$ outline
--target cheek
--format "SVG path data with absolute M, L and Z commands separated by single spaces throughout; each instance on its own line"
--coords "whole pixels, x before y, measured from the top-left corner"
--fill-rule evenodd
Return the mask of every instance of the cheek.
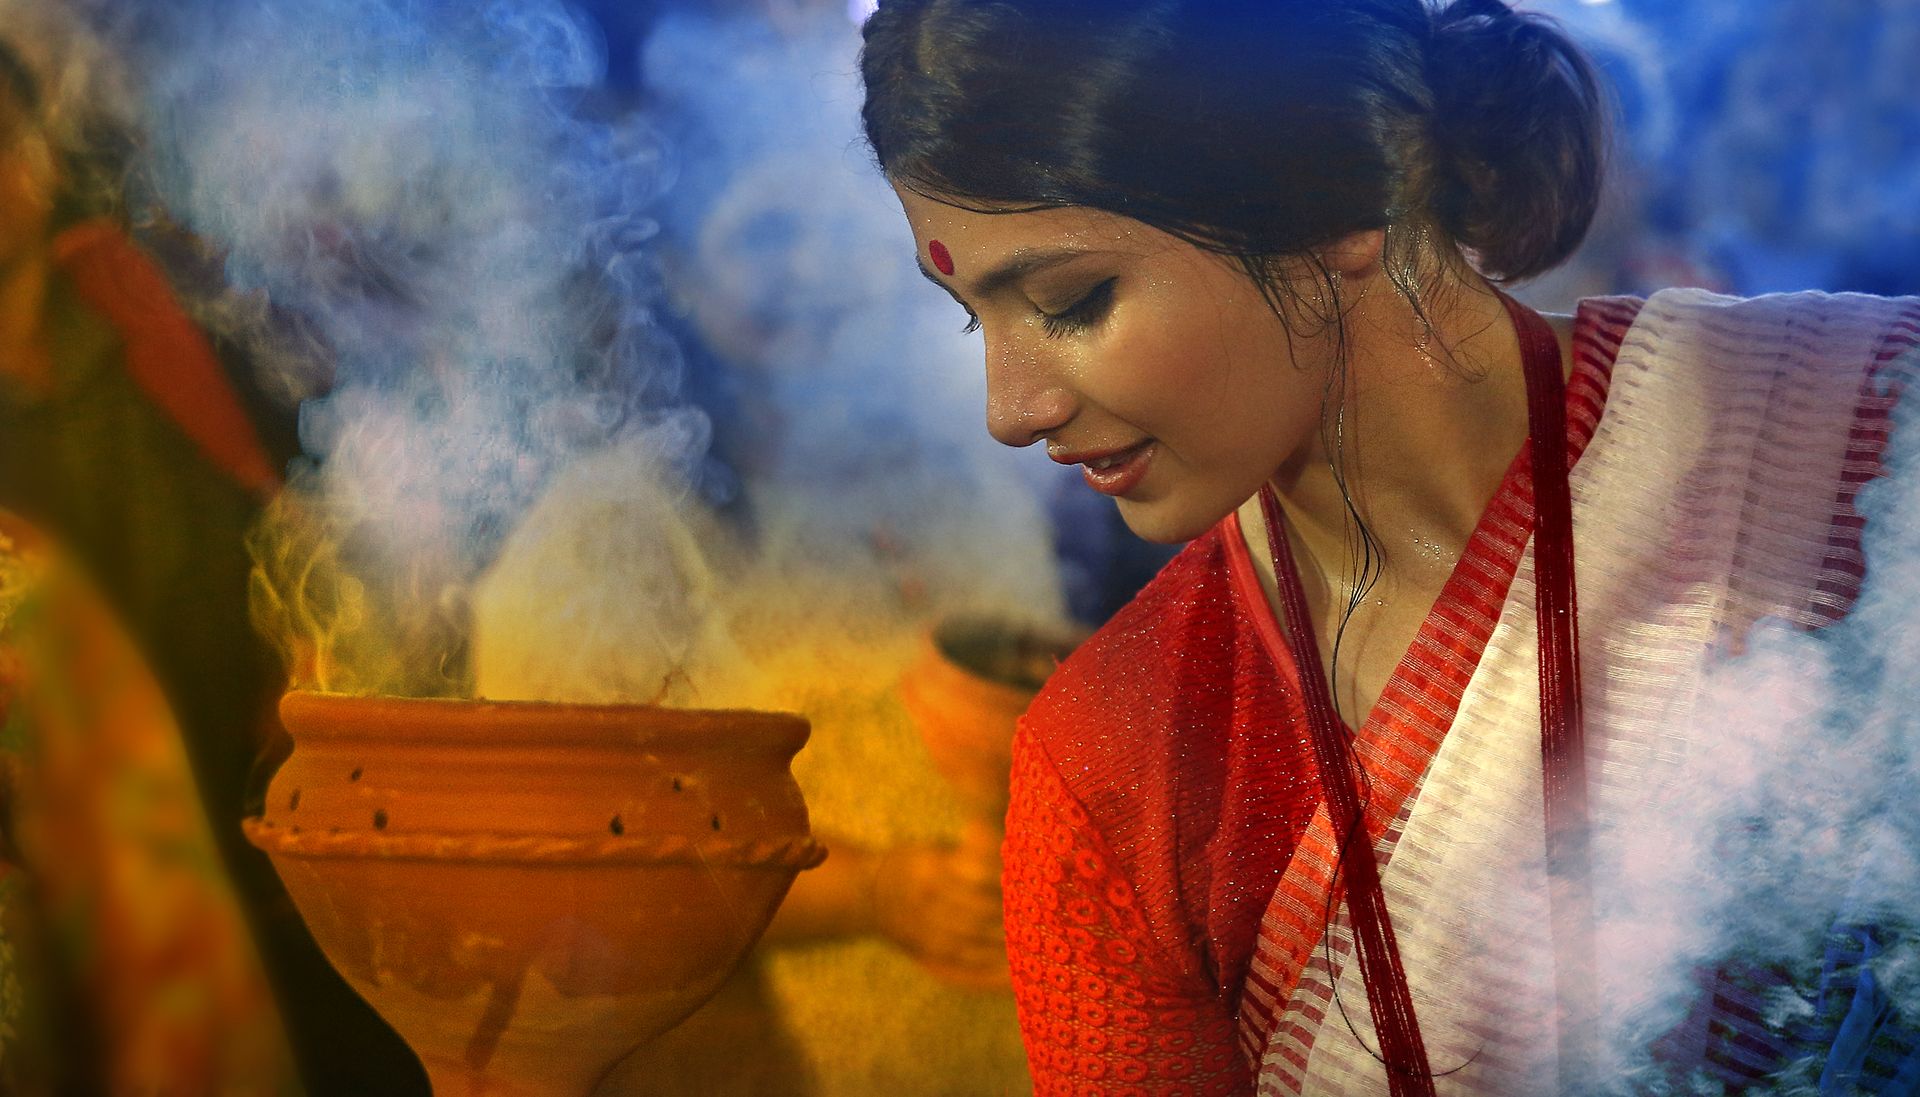
M 1168 464 L 1167 490 L 1178 497 L 1198 491 L 1203 509 L 1245 486 L 1247 493 L 1302 448 L 1314 445 L 1325 380 L 1324 372 L 1299 366 L 1292 355 L 1316 353 L 1309 340 L 1289 340 L 1284 327 L 1255 289 L 1242 284 L 1238 275 L 1201 266 L 1151 285 L 1115 313 L 1104 336 L 1086 348 L 1075 383 L 1086 401 L 1166 445 Z
M 1105 336 L 1085 354 L 1079 369 L 1081 387 L 1087 396 L 1108 411 L 1151 433 L 1204 413 L 1219 373 L 1211 345 L 1196 342 L 1182 324 L 1168 322 L 1163 312 L 1139 308 L 1130 315 L 1117 318 Z
M 1251 435 L 1271 426 L 1275 412 L 1290 400 L 1287 383 L 1293 372 L 1284 360 L 1276 360 L 1255 342 L 1211 325 L 1154 325 L 1151 331 L 1117 342 L 1125 348 L 1103 363 L 1115 398 L 1125 405 L 1111 409 L 1135 417 L 1140 427 L 1194 452 L 1217 448 L 1238 448 L 1257 442 Z
M 1241 432 L 1246 442 L 1288 447 L 1300 444 L 1300 434 L 1318 422 L 1320 409 L 1326 397 L 1326 372 L 1311 366 L 1312 358 L 1295 359 L 1296 352 L 1309 356 L 1314 352 L 1309 340 L 1290 337 L 1263 303 L 1221 316 L 1221 323 L 1192 334 L 1188 341 L 1197 368 L 1189 383 L 1195 402 L 1210 401 L 1212 414 Z

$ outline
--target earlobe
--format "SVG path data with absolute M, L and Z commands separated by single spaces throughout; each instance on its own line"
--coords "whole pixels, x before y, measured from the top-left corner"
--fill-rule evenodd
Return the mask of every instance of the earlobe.
M 1377 271 L 1385 240 L 1385 230 L 1373 229 L 1349 234 L 1315 251 L 1315 255 L 1328 271 L 1350 278 L 1364 277 Z

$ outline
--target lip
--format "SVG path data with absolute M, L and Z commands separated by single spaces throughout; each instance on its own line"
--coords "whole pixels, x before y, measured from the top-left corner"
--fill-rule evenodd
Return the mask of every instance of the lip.
M 1126 453 L 1144 446 L 1152 440 L 1147 439 L 1124 446 L 1118 446 L 1104 449 L 1075 451 L 1048 449 L 1048 457 L 1057 463 L 1065 465 L 1084 464 Z
M 1121 497 L 1135 489 L 1148 472 L 1155 450 L 1154 442 L 1150 439 L 1128 447 L 1055 456 L 1056 462 L 1081 464 L 1084 480 L 1095 490 L 1112 497 Z M 1105 468 L 1093 468 L 1090 463 L 1117 458 Z

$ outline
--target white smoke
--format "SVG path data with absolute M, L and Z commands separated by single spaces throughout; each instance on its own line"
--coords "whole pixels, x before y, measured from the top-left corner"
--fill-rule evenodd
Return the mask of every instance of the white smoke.
M 248 340 L 285 392 L 325 391 L 302 406 L 301 436 L 311 461 L 294 479 L 301 504 L 281 507 L 260 540 L 262 620 L 292 651 L 319 648 L 320 679 L 295 668 L 304 683 L 337 689 L 441 693 L 465 690 L 465 605 L 470 584 L 561 466 L 638 431 L 658 442 L 657 420 L 698 421 L 678 395 L 684 363 L 656 316 L 661 297 L 648 243 L 658 230 L 646 209 L 672 181 L 663 146 L 639 115 L 595 119 L 582 103 L 605 71 L 604 47 L 594 26 L 560 0 L 500 0 L 474 5 L 420 5 L 393 0 L 239 1 L 148 9 L 136 43 L 147 81 L 153 182 L 171 214 L 221 249 L 236 297 L 260 299 L 304 326 L 307 354 L 278 357 L 285 341 Z M 656 466 L 683 479 L 699 476 L 707 435 L 698 424 L 670 433 L 682 447 Z M 370 597 L 373 609 L 348 622 L 328 609 L 334 591 Z
M 897 202 L 866 156 L 858 130 L 857 34 L 837 17 L 784 23 L 674 15 L 661 21 L 642 58 L 661 119 L 685 148 L 679 180 L 664 202 L 662 249 L 675 299 L 708 344 L 742 369 L 743 417 L 759 426 L 741 458 L 742 498 L 753 519 L 748 543 L 713 544 L 728 626 L 705 642 L 727 656 L 687 650 L 688 689 L 668 695 L 703 704 L 773 703 L 781 695 L 776 665 L 845 643 L 848 635 L 912 634 L 944 612 L 972 611 L 1047 623 L 1064 614 L 1038 492 L 1048 471 L 995 447 L 983 431 L 984 383 L 977 345 L 958 337 L 952 305 L 923 283 Z M 584 547 L 638 535 L 644 508 L 558 508 L 540 530 L 548 546 L 509 553 L 489 576 L 478 609 L 482 646 L 525 645 L 526 590 L 568 603 L 574 645 L 516 656 L 519 666 L 544 661 L 544 671 L 511 683 L 483 671 L 480 690 L 494 696 L 530 696 L 526 682 L 538 680 L 540 695 L 599 700 L 645 698 L 675 670 L 621 656 L 638 648 L 622 635 L 640 623 L 618 594 L 651 583 L 640 554 L 565 573 L 554 570 L 558 558 L 604 559 Z M 646 472 L 598 461 L 595 491 L 647 493 Z M 730 675 L 712 669 L 737 657 L 754 669 Z M 633 673 L 624 684 L 600 669 L 619 665 Z
M 1786 1055 L 1768 1093 L 1853 1092 L 1805 1085 L 1851 1048 L 1861 1056 L 1874 1033 L 1891 1046 L 1920 1034 L 1920 876 L 1920 714 L 1913 669 L 1920 664 L 1920 610 L 1911 596 L 1920 580 L 1920 417 L 1910 402 L 1900 410 L 1884 476 L 1862 491 L 1869 578 L 1850 616 L 1817 633 L 1764 622 L 1709 673 L 1703 684 L 1687 754 L 1619 833 L 1601 835 L 1606 864 L 1597 881 L 1604 983 L 1623 993 L 1606 1004 L 1612 1071 L 1604 1092 L 1660 1092 L 1673 1067 L 1647 1058 L 1655 1042 L 1701 1006 L 1702 980 L 1715 970 L 1751 981 L 1759 971 L 1766 1027 Z M 1836 1051 L 1832 995 L 1852 985 L 1822 965 L 1836 935 L 1870 934 L 1885 950 L 1865 966 L 1880 997 Z

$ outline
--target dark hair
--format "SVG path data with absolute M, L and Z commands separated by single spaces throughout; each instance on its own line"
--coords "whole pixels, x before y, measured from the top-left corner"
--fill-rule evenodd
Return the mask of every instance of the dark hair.
M 1304 253 L 1354 232 L 1400 225 L 1430 229 L 1468 250 L 1483 273 L 1506 282 L 1540 274 L 1565 260 L 1583 239 L 1598 204 L 1605 133 L 1601 96 L 1591 63 L 1551 22 L 1492 0 L 1459 0 L 1436 12 L 1418 0 L 884 0 L 864 29 L 865 129 L 883 171 L 905 186 L 974 206 L 1089 206 L 1132 217 L 1214 251 L 1239 257 L 1273 299 L 1267 259 Z

